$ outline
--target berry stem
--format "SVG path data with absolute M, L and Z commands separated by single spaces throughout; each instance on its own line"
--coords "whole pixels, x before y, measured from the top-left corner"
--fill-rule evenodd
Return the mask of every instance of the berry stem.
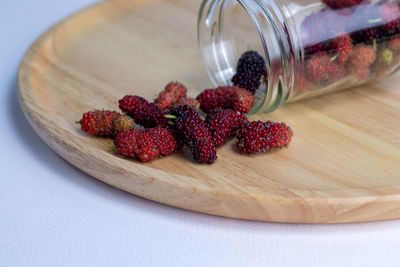
M 331 58 L 330 59 L 331 63 L 332 62 L 337 59 L 337 57 L 340 55 L 338 54 L 337 54 Z
M 177 116 L 169 114 L 163 116 L 166 118 L 169 119 L 177 119 Z
M 109 147 L 110 150 L 114 152 L 116 151 L 116 146 L 113 145 Z
M 377 19 L 371 19 L 367 21 L 370 23 L 377 23 L 382 21 L 382 19 L 380 18 L 375 18 Z
M 75 124 L 80 124 L 81 123 L 80 119 L 79 121 L 75 121 Z
M 168 124 L 173 126 L 175 124 L 171 121 L 166 122 L 168 123 Z
M 373 39 L 373 48 L 376 53 L 377 50 L 377 40 L 375 39 Z

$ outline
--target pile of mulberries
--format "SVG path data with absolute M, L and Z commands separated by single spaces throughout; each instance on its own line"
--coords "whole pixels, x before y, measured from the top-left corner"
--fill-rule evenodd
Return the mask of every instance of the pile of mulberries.
M 249 127 L 250 123 L 244 112 L 248 112 L 254 104 L 254 97 L 252 93 L 237 86 L 229 86 L 212 89 L 206 89 L 195 98 L 187 96 L 187 88 L 178 82 L 171 82 L 159 93 L 154 102 L 150 102 L 141 96 L 133 95 L 126 95 L 118 101 L 119 106 L 124 114 L 107 110 L 96 110 L 84 113 L 81 120 L 77 121 L 83 131 L 90 135 L 113 138 L 114 142 L 113 151 L 122 156 L 142 162 L 147 162 L 179 152 L 185 145 L 190 153 L 193 161 L 204 164 L 211 164 L 217 160 L 217 147 L 224 145 L 229 140 L 241 133 L 241 140 Z M 254 135 L 254 137 L 271 145 L 280 142 L 275 135 L 282 136 L 282 129 L 270 127 L 270 135 Z M 253 143 L 240 141 L 239 152 L 243 152 L 247 149 L 255 152 L 268 151 L 253 147 Z M 284 147 L 288 142 L 282 146 L 274 145 L 273 148 Z M 277 131 L 274 135 L 272 129 Z M 268 124 L 273 122 L 264 122 Z

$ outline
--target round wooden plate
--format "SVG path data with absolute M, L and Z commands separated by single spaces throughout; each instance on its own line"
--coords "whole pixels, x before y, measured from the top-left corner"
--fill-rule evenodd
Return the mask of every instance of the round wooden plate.
M 202 89 L 211 86 L 202 64 L 196 41 L 196 19 L 199 1 L 173 0 L 166 1 L 156 0 L 140 1 L 115 0 L 99 3 L 66 19 L 42 35 L 32 46 L 22 61 L 18 78 L 20 103 L 32 126 L 48 145 L 64 158 L 82 170 L 111 185 L 143 197 L 174 206 L 210 214 L 253 220 L 285 222 L 322 223 L 353 222 L 400 218 L 400 87 L 400 76 L 396 75 L 382 82 L 284 106 L 274 113 L 250 116 L 252 120 L 283 120 L 295 130 L 294 140 L 288 149 L 251 157 L 239 154 L 235 149 L 233 141 L 218 150 L 218 160 L 212 165 L 200 165 L 192 162 L 186 154 L 180 153 L 144 164 L 117 156 L 109 150 L 112 140 L 90 137 L 82 132 L 74 122 L 86 111 L 101 108 L 118 110 L 118 99 L 127 94 L 139 94 L 151 100 L 170 80 L 178 80 L 187 85 L 193 97 Z

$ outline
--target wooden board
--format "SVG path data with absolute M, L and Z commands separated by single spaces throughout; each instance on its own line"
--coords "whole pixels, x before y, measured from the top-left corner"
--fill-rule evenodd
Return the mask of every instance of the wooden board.
M 174 206 L 205 213 L 244 219 L 285 222 L 324 223 L 353 222 L 400 218 L 400 74 L 381 82 L 288 105 L 271 114 L 253 115 L 252 120 L 283 120 L 293 127 L 295 134 L 291 148 L 252 157 L 241 155 L 235 151 L 233 141 L 218 150 L 218 161 L 210 166 L 193 163 L 181 153 L 145 164 L 117 156 L 110 151 L 111 140 L 90 137 L 80 131 L 75 122 L 86 111 L 97 108 L 118 109 L 117 100 L 126 94 L 138 94 L 151 99 L 171 80 L 178 80 L 189 86 L 192 96 L 210 85 L 199 55 L 196 38 L 196 19 L 199 1 L 172 0 L 164 1 L 158 0 L 136 1 L 119 0 L 103 2 L 78 13 L 63 21 L 48 31 L 35 42 L 22 61 L 18 78 L 20 103 L 32 126 L 48 145 L 64 158 L 79 168 L 106 183 L 143 197 Z

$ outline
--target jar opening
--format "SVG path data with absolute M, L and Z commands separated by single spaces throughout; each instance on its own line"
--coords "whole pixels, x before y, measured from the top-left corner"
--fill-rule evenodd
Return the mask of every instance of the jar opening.
M 263 82 L 255 94 L 255 104 L 250 113 L 254 113 L 262 111 L 271 111 L 283 104 L 283 99 L 282 95 L 287 87 L 288 63 L 282 50 L 284 46 L 279 27 L 274 21 L 279 21 L 279 18 L 275 18 L 277 13 L 265 8 L 265 2 L 262 6 L 257 0 L 218 0 L 214 1 L 204 0 L 200 9 L 198 25 L 198 39 L 203 61 L 211 81 L 214 86 L 232 85 L 231 80 L 236 71 L 236 66 L 240 56 L 245 52 L 249 50 L 254 50 L 264 57 L 266 64 L 266 77 L 267 83 Z

